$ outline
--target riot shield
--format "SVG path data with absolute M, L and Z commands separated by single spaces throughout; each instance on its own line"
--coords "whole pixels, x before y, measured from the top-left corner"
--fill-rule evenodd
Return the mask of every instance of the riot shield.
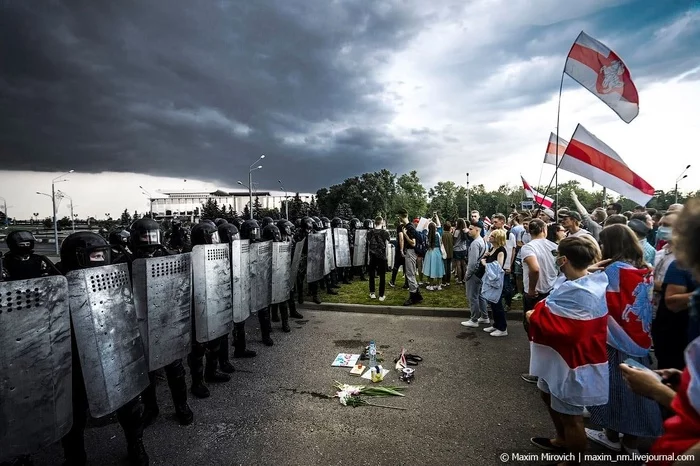
M 272 279 L 271 302 L 273 304 L 282 303 L 289 299 L 291 288 L 290 274 L 292 257 L 291 252 L 291 243 L 285 242 L 276 242 L 272 244 Z
M 297 277 L 300 269 L 304 246 L 306 241 L 306 237 L 301 241 L 297 242 L 294 246 L 294 253 L 292 259 L 290 274 L 290 288 L 294 288 L 296 285 Z M 289 243 L 290 245 L 293 243 Z
M 140 394 L 149 384 L 148 369 L 134 304 L 127 264 L 119 264 L 71 271 L 67 275 L 69 288 L 71 316 L 91 414 L 95 417 L 101 417 L 113 412 Z
M 312 233 L 307 236 L 307 242 L 308 246 L 307 251 L 307 282 L 312 283 L 321 280 L 325 275 L 324 271 L 325 257 L 325 235 L 318 233 Z
M 193 287 L 194 291 L 194 318 L 196 334 L 194 336 L 197 342 L 207 342 L 227 334 L 232 329 L 233 315 L 233 309 L 229 251 L 229 244 L 208 244 L 194 246 L 192 253 Z
M 351 267 L 352 263 L 351 262 L 350 252 L 347 229 L 341 228 L 333 228 L 333 234 L 336 264 L 337 267 Z
M 191 255 L 188 253 L 168 256 L 140 259 L 136 259 L 132 265 L 134 300 L 141 336 L 143 340 L 150 372 L 156 370 L 178 359 L 185 357 L 189 353 L 191 341 L 191 312 L 192 302 Z
M 362 266 L 367 264 L 367 230 L 355 230 L 355 239 L 352 264 L 354 266 Z
M 334 248 L 332 234 L 331 230 L 328 229 L 323 231 L 325 241 L 324 252 L 324 276 L 330 274 L 332 270 L 336 269 L 335 263 L 334 252 Z
M 61 276 L 56 276 L 0 283 L 0 462 L 9 461 L 17 456 L 31 454 L 63 437 L 70 430 L 72 423 L 72 398 L 70 316 L 68 304 L 68 287 L 66 279 Z
M 394 261 L 395 260 L 396 248 L 391 242 L 387 241 L 386 244 L 386 254 L 388 266 L 389 268 L 393 267 Z
M 251 312 L 256 312 L 267 307 L 271 304 L 272 268 L 272 241 L 250 243 L 250 258 L 249 262 L 250 278 L 250 284 Z
M 231 265 L 232 287 L 233 309 L 234 322 L 239 323 L 244 321 L 250 316 L 250 299 L 249 260 L 249 240 L 236 240 L 231 243 Z

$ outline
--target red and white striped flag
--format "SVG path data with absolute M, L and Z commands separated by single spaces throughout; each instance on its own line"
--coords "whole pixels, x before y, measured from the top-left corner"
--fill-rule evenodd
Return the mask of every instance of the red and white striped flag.
M 578 82 L 599 98 L 618 114 L 623 121 L 629 123 L 639 114 L 639 97 L 628 68 L 616 53 L 603 44 L 582 31 L 571 48 L 565 64 L 565 73 Z
M 521 176 L 521 177 L 525 194 L 528 199 L 532 199 L 539 205 L 546 208 L 552 208 L 554 201 L 551 197 L 547 197 L 540 193 L 530 186 L 528 182 Z M 562 156 L 563 152 L 559 154 Z
M 544 160 L 544 163 L 548 164 L 557 165 L 557 155 L 560 161 L 564 153 L 567 146 L 569 142 L 559 136 L 557 145 L 557 135 L 551 132 Z
M 651 185 L 630 169 L 617 153 L 587 130 L 579 123 L 565 151 L 565 156 L 561 159 L 559 167 L 560 168 L 588 179 L 642 205 L 646 205 L 654 195 L 655 190 Z
M 537 304 L 529 322 L 529 335 L 531 352 L 529 373 L 547 382 L 552 395 L 564 402 L 578 406 L 593 406 L 606 404 L 609 396 L 609 376 L 606 340 L 607 334 L 607 308 L 605 300 L 605 291 L 608 284 L 608 278 L 604 273 L 598 272 L 576 280 L 567 280 L 557 287 L 548 297 Z

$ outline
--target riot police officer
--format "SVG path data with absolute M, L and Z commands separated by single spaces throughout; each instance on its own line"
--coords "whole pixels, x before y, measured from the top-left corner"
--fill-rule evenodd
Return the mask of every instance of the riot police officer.
M 273 224 L 274 222 L 274 221 L 271 217 L 267 216 L 262 219 L 260 226 L 263 230 L 267 225 Z
M 34 254 L 35 238 L 31 232 L 24 230 L 17 230 L 9 233 L 6 239 L 6 243 L 10 251 L 2 257 L 4 280 L 8 281 L 29 279 L 52 275 L 59 275 L 60 273 L 51 261 L 45 255 Z
M 123 262 L 122 257 L 126 257 L 130 255 L 131 251 L 129 248 L 130 232 L 122 227 L 118 227 L 109 233 L 108 240 L 111 247 L 111 251 L 112 263 L 116 263 Z
M 245 321 L 241 322 L 234 322 L 233 336 L 234 358 L 248 358 L 256 356 L 256 352 L 252 350 L 247 349 L 246 344 Z M 260 233 L 257 221 L 253 220 L 248 220 L 236 219 L 240 221 L 239 234 L 241 239 L 252 241 L 251 237 L 255 237 L 259 238 Z M 248 273 L 246 271 L 242 273 Z
M 225 373 L 233 373 L 235 369 L 229 358 L 229 339 L 228 332 L 225 336 L 221 337 L 218 354 L 219 366 L 220 370 Z M 230 245 L 234 240 L 240 240 L 239 231 L 235 225 L 227 222 L 227 223 L 219 225 L 217 229 L 220 241 L 223 243 L 227 243 Z
M 269 305 L 263 309 L 251 309 L 251 312 L 257 312 L 259 322 L 261 330 L 262 342 L 267 346 L 273 346 L 274 343 L 270 336 L 271 332 L 271 319 Z M 249 240 L 252 243 L 263 241 L 261 234 L 261 230 L 257 221 L 252 219 L 250 220 L 246 220 L 242 226 L 241 233 L 241 238 Z
M 193 337 L 192 344 L 192 350 L 188 358 L 192 381 L 191 391 L 197 398 L 206 398 L 210 396 L 210 392 L 204 383 L 219 383 L 231 381 L 229 375 L 218 371 L 218 355 L 222 337 L 203 343 L 199 343 Z M 203 220 L 192 228 L 191 239 L 192 246 L 218 243 L 219 239 L 217 229 L 212 221 Z M 194 328 L 195 322 L 193 317 L 192 322 L 193 327 L 192 336 L 197 334 Z M 206 366 L 204 363 L 204 358 L 206 354 Z
M 294 238 L 294 249 L 300 246 L 300 242 L 304 243 L 299 266 L 299 270 L 297 274 L 297 281 L 296 285 L 297 291 L 297 301 L 300 305 L 304 303 L 303 283 L 306 276 L 307 270 L 308 241 L 304 241 L 314 230 L 316 225 L 311 217 L 303 217 L 300 223 L 300 226 L 295 233 Z M 317 304 L 322 304 L 318 294 L 318 287 L 319 281 L 308 283 L 309 293 L 312 297 L 312 301 Z
M 281 314 L 282 330 L 287 333 L 291 331 L 289 325 L 289 311 L 287 307 L 286 301 L 284 302 L 271 304 L 268 308 L 266 312 L 271 315 L 271 320 L 275 322 L 280 321 L 279 317 Z M 264 241 L 283 242 L 282 234 L 277 226 L 273 224 L 268 224 L 263 230 L 262 236 Z M 269 333 L 270 328 L 265 330 Z M 262 326 L 262 319 L 261 321 L 261 328 Z
M 73 422 L 71 430 L 61 439 L 67 465 L 84 465 L 86 461 L 86 455 L 84 447 L 84 432 L 87 420 L 88 405 L 87 394 L 75 337 L 75 332 L 72 332 L 72 388 Z M 77 232 L 68 236 L 61 245 L 60 256 L 61 260 L 56 267 L 64 274 L 74 270 L 109 265 L 111 260 L 111 248 L 105 239 L 100 235 L 90 232 Z M 116 411 L 118 420 L 124 431 L 126 437 L 129 460 L 134 465 L 149 465 L 149 459 L 144 447 L 142 439 L 144 427 L 142 413 L 143 409 L 141 397 L 137 396 Z
M 293 223 L 285 219 L 280 219 L 276 225 L 280 233 L 282 243 L 285 242 L 293 243 L 295 227 Z M 296 309 L 296 302 L 294 294 L 295 292 L 295 285 L 294 283 L 290 292 L 290 297 L 288 301 L 289 316 L 296 319 L 303 319 L 303 316 Z M 271 309 L 271 322 L 280 322 L 278 308 L 274 306 Z
M 131 272 L 134 259 L 168 256 L 172 254 L 161 245 L 161 233 L 158 223 L 150 218 L 143 218 L 134 222 L 131 226 L 129 244 L 132 254 L 126 255 L 125 259 Z M 175 408 L 176 416 L 181 425 L 190 425 L 193 421 L 193 414 L 187 402 L 187 394 L 186 375 L 182 360 L 178 359 L 164 366 L 166 376 Z M 145 408 L 143 416 L 145 426 L 150 425 L 157 417 L 159 413 L 156 392 L 157 377 L 155 372 L 148 372 L 150 383 L 142 395 Z

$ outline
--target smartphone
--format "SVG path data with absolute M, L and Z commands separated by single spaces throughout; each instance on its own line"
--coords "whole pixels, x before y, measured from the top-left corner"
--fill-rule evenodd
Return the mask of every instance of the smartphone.
M 625 360 L 624 359 L 623 363 L 634 368 L 650 372 L 654 374 L 658 379 L 660 381 L 662 381 L 662 376 L 640 363 L 633 359 L 629 358 Z

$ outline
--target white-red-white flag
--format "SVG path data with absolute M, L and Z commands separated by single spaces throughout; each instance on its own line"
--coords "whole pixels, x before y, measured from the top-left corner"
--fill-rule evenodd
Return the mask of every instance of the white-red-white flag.
M 565 73 L 582 85 L 604 102 L 625 122 L 629 123 L 639 114 L 639 97 L 628 68 L 616 53 L 603 44 L 582 31 L 571 48 L 565 64 Z
M 551 132 L 544 160 L 544 163 L 548 164 L 557 165 L 557 156 L 560 161 L 562 157 L 569 142 L 559 136 L 557 143 L 557 135 Z
M 528 199 L 532 199 L 539 205 L 545 208 L 552 208 L 554 201 L 551 197 L 547 197 L 540 193 L 530 186 L 528 182 L 521 176 L 521 177 L 525 194 Z M 562 153 L 560 156 L 564 155 Z
M 579 123 L 561 159 L 559 167 L 560 168 L 588 179 L 642 205 L 646 205 L 654 195 L 655 190 L 651 185 L 630 169 L 617 153 L 587 130 Z

